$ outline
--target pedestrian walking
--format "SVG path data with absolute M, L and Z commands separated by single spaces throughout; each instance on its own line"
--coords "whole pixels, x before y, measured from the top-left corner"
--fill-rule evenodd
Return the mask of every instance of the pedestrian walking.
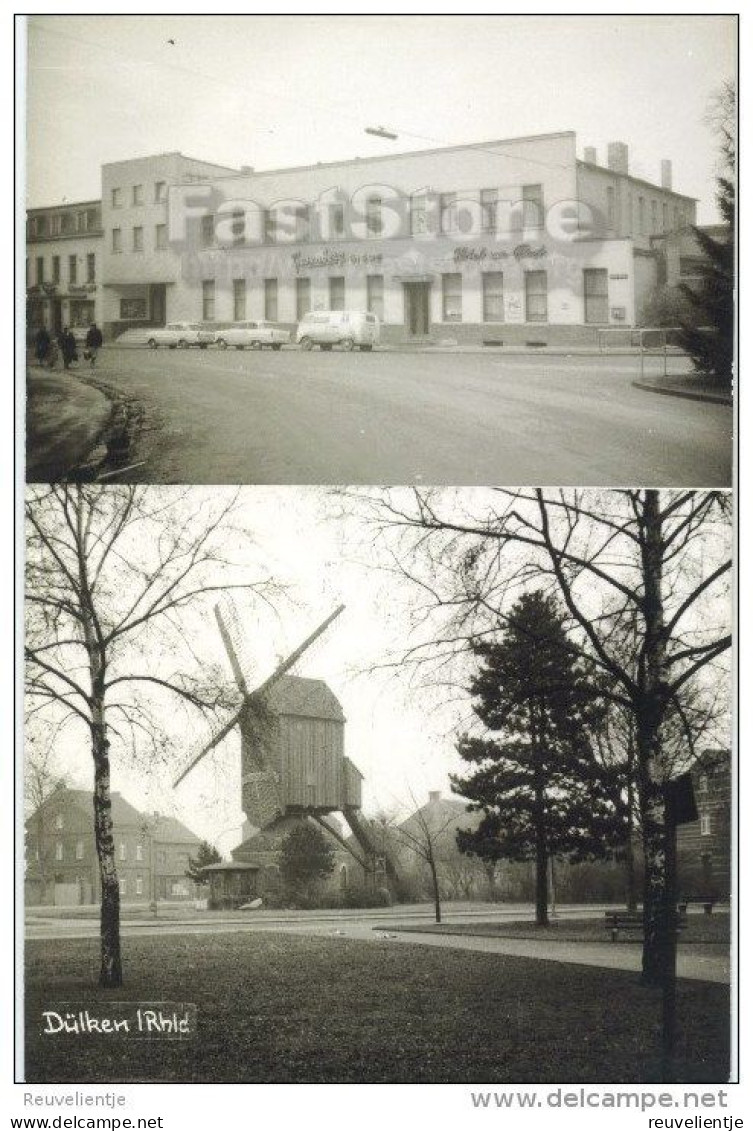
M 99 350 L 103 343 L 103 337 L 101 331 L 97 326 L 96 323 L 92 323 L 87 333 L 85 343 L 86 348 L 84 354 L 85 359 L 89 360 L 91 367 L 94 368 Z
M 47 359 L 51 344 L 51 337 L 48 331 L 45 327 L 41 327 L 37 332 L 35 336 L 35 355 L 38 363 L 43 366 Z
M 58 340 L 63 359 L 64 369 L 68 370 L 73 361 L 78 360 L 76 341 L 74 335 L 67 326 L 62 331 Z

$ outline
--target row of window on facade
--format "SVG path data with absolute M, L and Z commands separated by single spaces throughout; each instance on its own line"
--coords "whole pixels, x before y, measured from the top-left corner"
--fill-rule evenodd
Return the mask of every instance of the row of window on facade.
M 63 841 L 57 840 L 55 846 L 55 860 L 61 862 L 66 860 L 65 845 Z M 77 862 L 85 858 L 85 841 L 81 839 L 76 841 L 74 851 Z M 128 850 L 125 842 L 120 842 L 118 846 L 117 858 L 121 861 L 128 861 Z M 135 846 L 134 860 L 141 863 L 144 859 L 144 845 L 138 842 Z M 166 861 L 166 852 L 157 852 L 157 862 L 164 865 Z M 188 855 L 186 854 L 186 865 L 188 861 Z
M 27 234 L 30 239 L 47 238 L 80 234 L 93 233 L 101 231 L 101 209 L 97 207 L 59 212 L 43 213 L 29 217 L 27 225 Z
M 158 251 L 164 251 L 168 250 L 167 229 L 166 223 L 155 224 L 153 250 Z M 131 230 L 130 251 L 138 253 L 145 251 L 144 234 L 144 226 L 134 226 Z M 123 228 L 116 227 L 111 230 L 111 251 L 115 254 L 120 254 L 124 251 L 123 234 Z
M 312 238 L 341 239 L 346 237 L 346 206 L 342 203 L 332 203 L 326 207 L 324 230 L 314 232 L 311 206 L 303 204 L 287 204 L 279 208 L 261 209 L 259 231 L 254 237 L 265 243 L 277 243 L 283 235 L 286 242 L 305 242 Z M 437 231 L 444 234 L 471 230 L 473 218 L 467 208 L 468 200 L 456 192 L 438 194 L 436 198 L 436 224 L 432 224 L 430 198 L 425 194 L 416 194 L 410 197 L 408 207 L 408 234 L 419 237 Z M 543 193 L 542 185 L 523 185 L 518 214 L 520 230 L 542 227 L 544 222 Z M 380 196 L 372 196 L 367 199 L 363 216 L 359 213 L 358 218 L 363 220 L 367 237 L 376 239 L 385 237 L 386 229 L 384 210 L 389 206 Z M 495 232 L 498 228 L 500 200 L 498 189 L 485 189 L 480 192 L 480 227 L 482 232 Z M 230 243 L 238 247 L 247 240 L 246 212 L 236 209 L 221 219 L 229 222 Z M 204 248 L 216 246 L 219 216 L 208 214 L 201 217 L 200 242 Z
M 127 196 L 125 187 L 112 187 L 110 201 L 112 209 L 118 209 L 124 207 L 127 198 L 131 207 L 140 207 L 146 203 L 145 186 L 142 182 L 131 186 Z M 152 184 L 152 203 L 164 203 L 167 199 L 167 181 L 157 181 Z
M 659 234 L 678 229 L 684 223 L 689 221 L 690 217 L 679 204 L 675 203 L 670 214 L 669 202 L 650 199 L 650 228 L 648 223 L 649 213 L 646 206 L 647 202 L 643 195 L 638 195 L 635 201 L 635 214 L 633 214 L 633 204 L 631 194 L 628 193 L 626 209 L 629 229 L 640 235 Z M 618 228 L 616 195 L 614 186 L 607 186 L 606 192 L 607 212 L 607 226 L 611 229 Z
M 503 230 L 499 189 L 483 189 L 477 205 L 456 193 L 439 194 L 436 199 L 436 222 L 432 221 L 429 199 L 426 195 L 414 195 L 409 199 L 408 230 L 386 231 L 384 212 L 385 201 L 376 195 L 367 199 L 363 218 L 367 238 L 383 238 L 385 234 L 420 236 L 436 232 L 469 234 L 478 228 L 485 234 Z M 305 242 L 315 236 L 328 239 L 340 239 L 346 236 L 346 212 L 344 203 L 328 205 L 325 230 L 314 232 L 311 206 L 299 204 L 282 206 L 279 210 L 265 209 L 260 211 L 259 231 L 253 234 L 255 239 L 272 245 L 284 237 L 284 242 Z M 671 215 L 668 202 L 650 201 L 650 226 L 646 199 L 640 194 L 635 201 L 635 216 L 632 215 L 632 200 L 628 194 L 627 203 L 630 229 L 640 235 L 657 234 L 676 229 L 688 219 L 679 204 L 674 204 Z M 515 202 L 508 224 L 509 229 L 524 231 L 543 227 L 545 216 L 542 184 L 523 185 L 521 201 Z M 247 240 L 247 217 L 244 211 L 236 210 L 221 218 L 229 227 L 229 238 L 223 241 L 234 246 L 242 246 Z M 209 214 L 201 218 L 200 241 L 202 247 L 208 248 L 217 246 L 219 216 Z M 615 189 L 607 186 L 607 228 L 617 228 Z
M 609 322 L 607 269 L 585 269 L 584 274 L 585 320 L 594 323 Z M 548 280 L 546 270 L 525 271 L 525 320 L 529 322 L 546 322 L 548 318 Z M 503 272 L 482 272 L 482 317 L 485 322 L 501 322 L 505 321 Z M 463 276 L 458 271 L 441 275 L 442 321 L 459 322 L 463 321 L 462 308 Z M 366 292 L 367 310 L 384 322 L 384 276 L 380 274 L 366 275 Z M 344 276 L 330 276 L 328 280 L 328 310 L 347 310 L 346 283 Z M 299 322 L 311 309 L 311 278 L 298 276 L 295 281 L 296 318 Z M 263 280 L 264 296 L 264 319 L 277 322 L 279 286 L 277 278 L 267 278 Z M 235 279 L 233 283 L 233 321 L 246 320 L 247 283 L 245 279 Z M 203 280 L 202 285 L 202 321 L 215 321 L 215 299 L 216 285 L 214 280 Z M 144 318 L 146 314 L 146 300 L 144 300 Z
M 49 279 L 46 274 L 46 259 L 42 256 L 36 257 L 35 264 L 35 282 L 38 286 L 49 282 L 56 285 L 62 283 L 62 261 L 60 255 L 52 255 L 51 260 L 51 270 Z M 74 254 L 67 257 L 67 266 L 68 284 L 73 285 L 79 284 L 79 264 L 81 257 Z M 87 253 L 85 261 L 85 276 L 83 281 L 89 284 L 96 282 L 96 258 L 95 253 Z M 30 268 L 30 262 L 27 258 L 26 265 L 26 281 L 27 287 L 31 285 Z

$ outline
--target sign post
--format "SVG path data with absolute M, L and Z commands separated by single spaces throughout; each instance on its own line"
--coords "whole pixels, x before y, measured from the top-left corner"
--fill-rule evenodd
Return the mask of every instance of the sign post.
M 677 899 L 677 825 L 694 822 L 698 817 L 691 774 L 686 773 L 664 784 L 665 819 L 665 905 L 663 919 L 668 934 L 667 943 L 667 956 L 662 997 L 662 1082 L 674 1083 L 675 1071 L 676 1022 L 676 977 L 678 922 Z

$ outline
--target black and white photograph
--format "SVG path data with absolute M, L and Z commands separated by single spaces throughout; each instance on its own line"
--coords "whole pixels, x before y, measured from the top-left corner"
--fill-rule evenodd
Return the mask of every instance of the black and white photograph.
M 430 18 L 411 17 L 185 18 L 35 16 L 28 24 L 27 331 L 29 357 L 27 480 L 117 477 L 118 482 L 292 484 L 360 483 L 732 486 L 732 330 L 736 27 L 734 17 Z
M 730 713 L 730 499 L 711 491 L 355 488 L 338 492 L 276 488 L 223 489 L 63 484 L 28 489 L 27 569 L 26 1074 L 30 1081 L 162 1080 L 280 1082 L 643 1081 L 723 1082 L 729 1077 Z M 190 993 L 196 1039 L 150 1039 L 133 1016 L 107 1016 L 121 1002 L 185 1002 Z M 184 1006 L 162 1012 L 169 1027 Z
M 291 1085 L 421 1085 L 433 1120 L 441 1084 L 466 1108 L 549 1109 L 573 1127 L 617 1113 L 656 1127 L 728 1127 L 739 1070 L 739 815 L 736 681 L 738 16 L 681 14 L 523 15 L 32 15 L 16 18 L 17 96 L 23 125 L 17 190 L 18 584 L 22 623 L 16 662 L 21 735 L 16 752 L 16 1073 L 31 1106 L 53 1095 L 116 1096 L 125 1085 L 274 1085 L 235 1097 L 261 1120 Z M 210 1112 L 207 1088 L 138 1090 L 139 1097 L 169 1092 L 192 1128 Z

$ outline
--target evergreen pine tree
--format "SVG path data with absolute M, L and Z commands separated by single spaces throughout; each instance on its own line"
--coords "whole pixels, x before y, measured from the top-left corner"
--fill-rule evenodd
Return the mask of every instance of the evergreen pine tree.
M 466 777 L 452 777 L 453 789 L 470 800 L 472 809 L 484 813 L 476 831 L 458 831 L 458 847 L 487 859 L 534 860 L 536 865 L 536 923 L 544 926 L 548 921 L 548 861 L 555 856 L 578 860 L 599 858 L 624 837 L 624 815 L 615 808 L 613 783 L 605 782 L 605 769 L 594 760 L 588 735 L 603 707 L 598 688 L 588 677 L 575 649 L 565 633 L 564 618 L 553 599 L 539 591 L 524 595 L 511 610 L 501 641 L 476 643 L 471 650 L 482 663 L 469 688 L 475 697 L 474 711 L 483 724 L 500 738 L 462 736 L 458 744 L 459 755 L 475 769 Z
M 222 857 L 218 850 L 206 841 L 202 841 L 199 846 L 195 857 L 189 857 L 188 868 L 185 875 L 195 883 L 201 885 L 207 883 L 207 877 L 201 873 L 201 869 L 209 865 L 222 862 Z
M 717 98 L 718 107 L 715 122 L 720 138 L 722 172 L 717 179 L 717 199 L 722 219 L 728 230 L 723 239 L 717 240 L 698 228 L 694 228 L 695 237 L 705 257 L 705 262 L 699 267 L 700 283 L 693 287 L 683 284 L 679 287 L 693 312 L 693 318 L 681 321 L 680 343 L 690 355 L 695 368 L 724 386 L 732 385 L 734 350 L 735 221 L 736 208 L 734 179 L 736 159 L 734 125 L 736 99 L 734 85 L 726 84 Z

